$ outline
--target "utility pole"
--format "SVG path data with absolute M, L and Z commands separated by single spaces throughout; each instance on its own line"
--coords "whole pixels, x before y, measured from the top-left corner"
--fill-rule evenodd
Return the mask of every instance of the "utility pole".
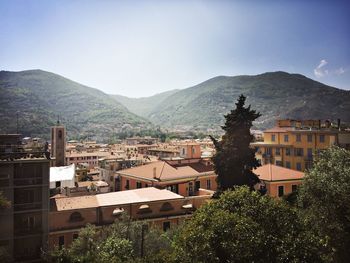
M 16 134 L 19 134 L 19 119 L 18 110 L 16 113 Z
M 147 226 L 148 225 L 143 224 L 141 228 L 141 258 L 143 258 L 144 254 L 144 231 L 146 230 Z

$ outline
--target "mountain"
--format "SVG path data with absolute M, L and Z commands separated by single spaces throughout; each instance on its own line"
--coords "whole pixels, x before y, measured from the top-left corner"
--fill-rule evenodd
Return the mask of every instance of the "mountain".
M 247 98 L 247 103 L 251 104 L 252 108 L 262 113 L 262 115 L 254 124 L 256 128 L 262 129 L 274 126 L 276 119 L 283 118 L 310 119 L 328 119 L 335 120 L 339 118 L 343 121 L 350 123 L 350 91 L 342 90 L 328 86 L 299 74 L 291 74 L 284 72 L 271 72 L 253 76 L 236 76 L 232 77 L 220 76 L 210 79 L 196 86 L 181 90 L 169 96 L 165 99 L 147 116 L 149 120 L 156 124 L 164 127 L 191 130 L 205 130 L 209 129 L 219 130 L 224 120 L 224 115 L 234 108 L 234 104 L 240 94 L 244 94 Z
M 164 92 L 149 97 L 135 98 L 131 98 L 119 95 L 112 95 L 110 96 L 130 110 L 133 113 L 143 117 L 147 118 L 149 114 L 157 108 L 161 103 L 163 101 L 170 96 L 174 94 L 180 90 L 172 90 Z
M 122 105 L 103 92 L 96 89 L 85 86 L 55 74 L 40 70 L 30 70 L 18 72 L 0 71 L 0 121 L 4 124 L 0 126 L 0 133 L 16 133 L 16 114 L 18 114 L 19 132 L 27 136 L 37 136 L 47 138 L 50 136 L 50 126 L 56 123 L 58 114 L 61 122 L 67 126 L 68 136 L 72 138 L 86 137 L 88 136 L 92 139 L 105 140 L 111 137 L 113 133 L 118 132 L 125 128 L 136 129 L 147 127 L 151 124 L 144 119 L 130 112 Z

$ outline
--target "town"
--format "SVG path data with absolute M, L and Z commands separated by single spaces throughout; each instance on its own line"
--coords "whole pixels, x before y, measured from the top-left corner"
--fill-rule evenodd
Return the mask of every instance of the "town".
M 215 153 L 215 147 L 210 139 L 176 139 L 162 143 L 158 138 L 146 137 L 138 137 L 126 138 L 121 144 L 104 144 L 88 141 L 67 140 L 65 125 L 59 122 L 51 128 L 51 137 L 50 144 L 39 138 L 22 137 L 18 134 L 8 134 L 0 135 L 0 175 L 0 190 L 11 203 L 11 208 L 1 212 L 1 243 L 7 246 L 11 255 L 17 260 L 32 260 L 40 258 L 42 249 L 52 250 L 56 247 L 69 247 L 78 236 L 80 229 L 89 224 L 100 226 L 111 224 L 124 213 L 134 220 L 141 220 L 158 227 L 164 232 L 191 217 L 192 213 L 210 200 L 217 189 L 217 175 L 214 170 L 212 158 Z M 269 197 L 280 198 L 293 194 L 303 182 L 304 172 L 313 166 L 313 158 L 321 151 L 335 145 L 350 150 L 350 130 L 341 124 L 340 120 L 336 123 L 318 120 L 297 120 L 285 119 L 276 121 L 276 126 L 261 132 L 254 131 L 255 138 L 251 145 L 261 166 L 253 171 L 259 178 L 259 183 L 254 186 L 256 190 L 264 189 Z

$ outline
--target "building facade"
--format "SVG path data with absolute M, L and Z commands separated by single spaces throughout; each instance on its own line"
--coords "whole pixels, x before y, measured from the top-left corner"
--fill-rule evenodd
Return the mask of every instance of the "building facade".
M 13 261 L 40 261 L 41 253 L 41 249 L 46 249 L 48 238 L 48 221 L 49 199 L 49 173 L 50 161 L 44 157 L 44 153 L 32 152 L 25 152 L 21 151 L 20 135 L 13 135 L 8 138 L 8 135 L 0 135 L 0 145 L 7 145 L 7 149 L 0 149 L 0 191 L 4 193 L 5 198 L 11 202 L 11 207 L 0 210 L 0 246 L 6 250 Z
M 312 166 L 314 155 L 320 151 L 328 148 L 335 144 L 346 148 L 350 147 L 350 133 L 347 131 L 341 130 L 340 127 L 332 127 L 329 122 L 321 123 L 321 121 L 315 120 L 295 121 L 297 120 L 278 120 L 276 127 L 264 131 L 264 141 L 250 144 L 257 149 L 256 158 L 260 161 L 262 165 L 267 164 L 272 164 L 300 171 L 304 171 Z

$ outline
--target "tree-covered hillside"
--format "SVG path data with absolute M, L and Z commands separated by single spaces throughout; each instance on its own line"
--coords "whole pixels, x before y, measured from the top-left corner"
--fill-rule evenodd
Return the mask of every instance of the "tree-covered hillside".
M 111 95 L 115 100 L 119 102 L 126 107 L 130 111 L 140 116 L 145 117 L 147 118 L 149 114 L 153 111 L 157 109 L 157 108 L 165 99 L 174 94 L 180 90 L 172 90 L 164 92 L 148 97 L 134 98 L 130 98 L 125 96 L 117 95 Z
M 148 115 L 149 119 L 156 124 L 166 127 L 180 127 L 190 129 L 206 129 L 208 128 L 219 129 L 224 120 L 223 116 L 230 110 L 240 94 L 242 94 L 247 97 L 247 103 L 252 105 L 263 115 L 254 123 L 256 128 L 265 128 L 273 126 L 276 119 L 283 118 L 318 119 L 328 119 L 335 120 L 339 118 L 343 121 L 350 123 L 350 91 L 341 90 L 333 87 L 328 86 L 298 74 L 291 74 L 284 72 L 273 72 L 254 76 L 239 76 L 231 77 L 221 76 L 213 78 L 193 87 L 181 90 L 168 97 Z
M 110 137 L 113 133 L 121 131 L 124 126 L 130 129 L 136 129 L 145 128 L 150 125 L 146 120 L 131 113 L 122 105 L 114 100 L 108 95 L 96 89 L 90 88 L 55 74 L 39 70 L 31 70 L 27 71 L 17 72 L 0 71 L 0 121 L 4 124 L 0 126 L 0 133 L 16 133 L 16 117 L 17 113 L 19 117 L 19 132 L 27 136 L 38 136 L 46 138 L 50 135 L 49 128 L 56 122 L 58 114 L 61 120 L 67 127 L 68 135 L 73 138 L 81 136 L 102 140 Z

